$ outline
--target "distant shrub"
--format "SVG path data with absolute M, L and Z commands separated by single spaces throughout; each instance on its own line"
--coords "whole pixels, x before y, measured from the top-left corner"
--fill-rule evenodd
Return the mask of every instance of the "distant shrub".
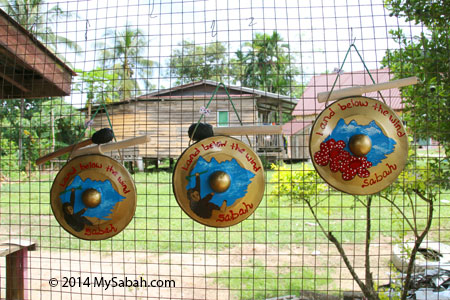
M 271 164 L 271 170 L 275 171 L 270 181 L 273 188 L 271 192 L 272 195 L 281 196 L 291 196 L 294 202 L 300 202 L 304 200 L 312 201 L 318 195 L 327 190 L 328 186 L 323 181 L 311 165 L 305 163 L 291 166 L 283 164 L 281 165 Z
M 18 170 L 18 148 L 16 144 L 12 141 L 6 139 L 2 139 L 0 136 L 0 173 L 3 171 Z

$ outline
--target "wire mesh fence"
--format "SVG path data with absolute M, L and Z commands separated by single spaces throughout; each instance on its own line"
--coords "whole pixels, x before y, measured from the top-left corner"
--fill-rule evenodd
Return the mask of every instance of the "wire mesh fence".
M 402 297 L 410 299 L 449 299 L 449 187 L 449 13 L 444 1 L 361 0 L 357 1 L 49 1 L 0 0 L 0 79 L 2 91 L 0 110 L 0 252 L 0 299 L 296 299 L 343 298 L 347 292 L 363 292 L 365 298 Z M 389 187 L 372 195 L 353 195 L 335 190 L 316 172 L 309 148 L 313 123 L 329 103 L 318 103 L 317 93 L 396 80 L 417 75 L 419 84 L 364 94 L 382 102 L 399 116 L 409 137 L 409 150 L 394 148 L 409 154 L 405 170 Z M 187 132 L 191 124 L 209 123 L 217 133 L 227 127 L 256 126 L 282 126 L 280 133 L 231 134 L 254 151 L 261 160 L 265 184 L 254 188 L 264 196 L 252 215 L 244 206 L 220 212 L 216 224 L 246 214 L 244 221 L 229 227 L 205 226 L 193 220 L 179 205 L 173 191 L 174 172 L 182 154 L 194 144 Z M 39 165 L 35 161 L 50 152 L 87 140 L 101 128 L 112 128 L 115 143 L 145 135 L 151 141 L 103 152 L 128 170 L 136 188 L 136 208 L 130 223 L 112 237 L 102 240 L 79 239 L 61 226 L 52 209 L 51 188 L 63 181 L 54 180 L 80 149 L 72 149 Z M 392 166 L 386 165 L 386 170 L 366 176 L 362 188 L 391 180 Z M 72 214 L 84 215 L 81 232 L 86 234 L 85 224 L 95 222 L 85 209 L 72 207 Z M 70 192 L 56 200 L 69 202 Z M 408 265 L 411 254 L 416 255 L 415 264 Z M 374 143 L 371 149 L 381 149 L 383 145 Z M 112 207 L 102 218 L 108 221 Z M 89 236 L 106 234 L 95 230 Z M 123 210 L 133 212 L 133 205 Z

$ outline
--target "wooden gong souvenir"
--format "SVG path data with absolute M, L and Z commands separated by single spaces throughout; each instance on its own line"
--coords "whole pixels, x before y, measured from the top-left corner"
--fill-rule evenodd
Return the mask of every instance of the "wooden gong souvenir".
M 356 96 L 340 99 L 325 108 L 316 119 L 312 127 L 309 149 L 313 165 L 321 177 L 329 184 L 339 190 L 350 194 L 365 195 L 377 193 L 387 187 L 394 182 L 406 165 L 408 153 L 408 138 L 402 122 L 395 113 L 384 103 L 374 99 L 360 96 Z
M 264 171 L 261 161 L 251 148 L 240 140 L 226 136 L 214 136 L 201 140 L 187 148 L 182 154 L 178 160 L 173 173 L 173 189 L 176 200 L 184 212 L 194 220 L 205 225 L 215 227 L 226 227 L 237 224 L 250 216 L 258 206 L 262 199 L 264 192 Z
M 122 164 L 107 156 L 95 154 L 89 154 L 76 157 L 68 162 L 59 172 L 55 178 L 51 190 L 51 206 L 56 219 L 63 228 L 76 237 L 87 240 L 101 240 L 109 238 L 121 232 L 129 223 L 134 215 L 136 207 L 136 188 L 131 176 Z

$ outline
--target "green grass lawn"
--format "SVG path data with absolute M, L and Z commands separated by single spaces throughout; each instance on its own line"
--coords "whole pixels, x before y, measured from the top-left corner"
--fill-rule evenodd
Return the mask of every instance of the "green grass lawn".
M 256 212 L 247 220 L 237 225 L 227 228 L 210 228 L 194 222 L 180 209 L 172 193 L 171 173 L 163 171 L 150 173 L 138 173 L 134 174 L 138 196 L 136 213 L 128 227 L 121 233 L 111 239 L 103 241 L 84 241 L 74 237 L 64 231 L 53 217 L 49 201 L 49 193 L 53 180 L 50 176 L 36 173 L 29 178 L 16 178 L 16 181 L 1 184 L 0 221 L 2 232 L 37 239 L 41 247 L 51 247 L 92 250 L 122 250 L 164 252 L 214 252 L 245 243 L 284 245 L 316 243 L 327 241 L 316 225 L 312 215 L 303 203 L 289 197 L 277 197 L 270 194 L 273 185 L 269 183 L 273 172 L 269 170 L 267 176 L 266 194 Z M 329 190 L 318 197 L 323 200 L 318 206 L 317 213 L 324 227 L 334 232 L 336 236 L 344 242 L 363 242 L 365 237 L 365 207 L 352 196 Z M 372 214 L 374 237 L 381 236 L 399 237 L 404 233 L 405 224 L 387 202 L 376 197 L 373 204 Z M 436 207 L 433 231 L 439 232 L 441 238 L 450 239 L 449 228 L 448 217 L 450 213 L 449 204 L 442 203 Z M 425 206 L 418 206 L 418 222 L 424 222 Z M 399 199 L 398 205 L 405 206 L 405 214 L 412 216 L 405 200 Z
M 9 174 L 10 182 L 4 182 L 0 187 L 0 238 L 11 236 L 35 240 L 41 249 L 49 251 L 53 249 L 74 249 L 110 252 L 117 251 L 139 251 L 151 253 L 212 253 L 227 253 L 245 246 L 264 245 L 275 248 L 282 252 L 302 244 L 312 249 L 320 243 L 329 244 L 310 212 L 303 202 L 288 196 L 275 196 L 270 193 L 276 185 L 270 182 L 275 171 L 266 170 L 266 193 L 260 205 L 252 216 L 245 221 L 229 228 L 210 228 L 197 223 L 188 217 L 177 204 L 172 192 L 172 173 L 165 171 L 155 171 L 151 173 L 137 173 L 133 175 L 136 185 L 138 196 L 136 213 L 130 224 L 118 235 L 110 239 L 102 241 L 84 241 L 72 236 L 59 226 L 51 211 L 49 195 L 53 180 L 53 176 L 35 172 L 29 178 L 22 174 Z M 250 258 L 249 263 L 238 267 L 231 266 L 208 276 L 216 281 L 220 286 L 228 288 L 233 295 L 240 299 L 262 299 L 289 294 L 297 294 L 302 290 L 318 290 L 331 285 L 328 272 L 331 270 L 294 266 L 290 264 L 271 266 L 270 258 L 266 262 Z M 317 215 L 326 230 L 331 230 L 338 239 L 345 243 L 363 243 L 365 239 L 366 208 L 352 196 L 329 189 L 318 195 Z M 386 201 L 375 196 L 372 208 L 372 240 L 387 237 L 394 241 L 408 234 L 405 223 Z M 436 205 L 435 216 L 430 237 L 442 241 L 450 241 L 450 198 L 448 192 L 442 192 L 440 201 Z M 418 200 L 417 219 L 419 224 L 425 224 L 426 207 Z M 405 214 L 410 217 L 412 215 L 405 198 L 399 197 L 396 204 L 403 208 Z

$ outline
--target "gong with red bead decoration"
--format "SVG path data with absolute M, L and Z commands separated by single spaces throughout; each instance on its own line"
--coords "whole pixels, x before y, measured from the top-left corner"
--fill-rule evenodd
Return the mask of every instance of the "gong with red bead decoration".
M 339 190 L 350 194 L 365 195 L 377 193 L 387 187 L 397 179 L 406 164 L 408 152 L 408 138 L 404 127 L 401 121 L 394 111 L 386 104 L 375 99 L 359 96 L 340 99 L 326 107 L 316 119 L 312 127 L 309 146 L 312 162 L 319 175 L 329 184 Z

